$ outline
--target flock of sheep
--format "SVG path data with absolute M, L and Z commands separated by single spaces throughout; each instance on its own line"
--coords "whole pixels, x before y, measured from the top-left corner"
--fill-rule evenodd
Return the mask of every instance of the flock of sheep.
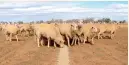
M 6 38 L 6 40 L 11 41 L 12 41 L 12 36 L 15 36 L 16 40 L 18 41 L 19 34 L 23 36 L 27 35 L 28 36 L 30 35 L 28 34 L 33 34 L 38 46 L 39 47 L 45 45 L 46 43 L 49 48 L 51 44 L 55 47 L 58 46 L 62 48 L 65 45 L 71 46 L 72 45 L 78 45 L 76 44 L 80 45 L 81 43 L 84 44 L 86 43 L 84 42 L 88 42 L 92 44 L 96 43 L 94 41 L 94 40 L 97 36 L 97 39 L 101 39 L 106 36 L 104 35 L 107 34 L 109 35 L 107 36 L 111 38 L 109 39 L 113 39 L 114 36 L 116 31 L 119 27 L 117 24 L 108 24 L 100 23 L 102 24 L 97 23 L 93 24 L 95 23 L 85 23 L 87 24 L 79 23 L 48 23 L 50 24 L 46 23 L 42 23 L 38 24 L 2 24 L 0 25 L 0 29 L 4 34 Z M 53 40 L 53 44 L 52 42 Z

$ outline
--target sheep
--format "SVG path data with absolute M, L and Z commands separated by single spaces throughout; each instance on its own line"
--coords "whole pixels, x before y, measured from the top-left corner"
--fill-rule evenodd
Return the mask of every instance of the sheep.
M 23 36 L 23 31 L 25 33 L 24 36 L 26 35 L 29 36 L 31 29 L 29 24 L 21 24 L 19 25 L 20 29 L 20 32 Z
M 76 31 L 74 30 L 77 30 L 77 25 L 75 24 L 69 24 L 65 23 L 63 24 L 56 24 L 55 26 L 59 28 L 60 34 L 64 36 L 66 38 L 68 46 L 70 46 L 70 40 L 68 39 L 73 39 L 73 40 L 72 45 L 75 40 L 74 39 L 76 39 L 74 35 L 75 34 L 71 34 Z
M 100 30 L 97 36 L 98 36 L 98 39 L 101 39 L 103 37 L 99 35 L 103 35 L 105 32 L 109 32 L 110 34 L 110 38 L 112 39 L 113 38 L 115 33 L 118 28 L 119 30 L 119 26 L 117 26 L 114 24 L 100 24 L 95 26 Z
M 1 29 L 3 32 L 6 26 L 6 24 L 3 24 L 1 25 Z
M 110 37 L 112 40 L 114 36 L 117 29 L 118 29 L 116 25 L 114 24 L 109 25 L 111 24 L 107 25 L 106 24 L 106 28 L 105 32 L 110 32 Z
M 48 48 L 50 44 L 50 40 L 54 40 L 54 47 L 56 47 L 56 45 L 55 44 L 57 44 L 60 45 L 60 47 L 63 47 L 64 46 L 64 41 L 59 31 L 58 30 L 54 25 L 51 25 L 51 24 L 39 24 L 39 25 L 36 25 L 34 27 L 35 28 L 35 35 L 36 35 L 37 43 L 38 43 L 38 47 L 40 47 L 40 44 L 43 45 L 42 41 L 41 41 L 41 38 L 43 36 L 43 37 L 46 37 L 48 41 Z M 41 42 L 41 43 L 40 43 Z
M 96 25 L 90 24 L 83 24 L 79 29 L 78 34 L 80 38 L 80 40 L 83 40 L 83 43 L 84 45 L 87 39 L 88 42 L 91 37 L 91 44 L 94 44 L 94 38 L 96 34 L 98 31 L 98 29 L 94 26 Z
M 4 33 L 6 37 L 6 40 L 12 41 L 12 36 L 15 35 L 17 42 L 18 40 L 18 36 L 17 36 L 19 29 L 17 26 L 8 24 L 8 26 L 7 24 L 5 28 L 4 29 Z M 9 39 L 8 40 L 8 38 L 9 38 Z
M 97 39 L 101 39 L 102 38 L 102 34 L 105 32 L 106 28 L 105 29 L 105 24 L 98 24 L 94 25 L 99 29 L 99 31 L 97 35 Z M 101 35 L 101 36 L 100 37 L 100 35 Z

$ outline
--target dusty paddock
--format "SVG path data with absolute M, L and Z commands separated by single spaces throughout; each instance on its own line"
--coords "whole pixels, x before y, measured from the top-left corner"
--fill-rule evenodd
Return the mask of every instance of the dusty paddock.
M 114 40 L 107 39 L 95 40 L 95 45 L 86 44 L 82 44 L 79 46 L 73 46 L 69 48 L 68 47 L 70 65 L 127 65 L 128 49 L 128 32 L 127 28 L 122 28 L 117 31 L 117 32 Z M 54 47 L 47 48 L 46 46 L 38 48 L 32 36 L 28 38 L 26 36 L 23 40 L 23 37 L 20 37 L 21 41 L 18 42 L 14 41 L 11 42 L 5 41 L 5 39 L 4 35 L 0 32 L 0 65 L 57 65 L 57 62 L 59 54 L 59 48 L 52 48 Z
M 98 40 L 94 41 L 96 42 L 95 45 L 86 44 L 78 46 L 74 46 L 70 48 L 69 47 L 70 59 L 70 65 L 127 65 L 128 63 L 128 31 L 127 26 L 126 28 L 122 28 L 118 30 L 114 39 L 112 40 L 108 39 Z
M 0 65 L 56 65 L 56 62 L 57 58 L 56 58 L 58 54 L 57 55 L 59 48 L 54 48 L 52 47 L 48 48 L 45 46 L 38 48 L 36 43 L 35 42 L 33 37 L 28 37 L 30 38 L 24 37 L 25 38 L 21 37 L 20 38 L 21 41 L 17 42 L 16 41 L 8 42 L 10 41 L 5 41 L 5 37 L 1 34 L 3 33 L 0 33 Z

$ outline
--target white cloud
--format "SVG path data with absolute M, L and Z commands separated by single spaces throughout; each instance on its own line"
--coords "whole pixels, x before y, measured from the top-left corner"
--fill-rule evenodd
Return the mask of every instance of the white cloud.
M 23 8 L 16 8 L 12 10 L 16 11 L 21 11 L 30 12 L 34 11 L 37 12 L 41 12 L 42 10 L 42 14 L 43 13 L 47 12 L 45 13 L 51 12 L 49 13 L 56 12 L 128 12 L 128 8 L 126 7 L 128 7 L 127 4 L 113 4 L 109 5 L 107 7 L 103 8 L 89 8 L 76 6 L 68 7 L 63 7 L 65 6 L 62 7 L 58 5 L 59 6 L 53 6 L 55 5 L 51 6 L 45 6 L 45 5 L 37 7 Z
M 128 16 L 128 13 L 119 13 L 115 15 L 122 16 Z
M 20 15 L 24 16 L 29 15 L 35 15 L 33 16 L 37 15 L 37 16 L 41 14 L 48 13 L 63 13 L 61 12 L 66 13 L 88 13 L 87 17 L 88 16 L 90 17 L 94 16 L 99 17 L 103 17 L 108 16 L 106 17 L 119 16 L 129 16 L 127 15 L 128 11 L 128 7 L 127 4 L 111 4 L 106 6 L 108 7 L 100 8 L 92 8 L 86 7 L 76 6 L 75 4 L 73 5 L 69 3 L 67 6 L 67 4 L 63 5 L 62 4 L 58 5 L 60 4 L 56 5 L 51 5 L 52 3 L 50 5 L 50 2 L 48 6 L 48 4 L 46 5 L 45 3 L 41 3 L 27 2 L 17 3 L 13 2 L 15 3 L 0 3 L 0 16 L 20 16 L 18 15 L 22 16 Z
M 61 7 L 47 6 L 41 6 L 43 7 L 39 7 L 25 8 L 16 8 L 12 10 L 18 11 L 22 11 L 27 12 L 25 11 L 29 12 L 36 11 L 37 12 L 39 11 L 42 12 L 40 11 L 45 12 L 51 12 L 49 13 L 56 12 L 128 12 L 128 9 L 117 9 L 109 8 L 111 9 L 103 8 L 89 8 L 75 7 L 62 7 L 61 9 Z
M 112 8 L 119 9 L 123 8 L 121 9 L 126 8 L 127 9 L 128 8 L 128 4 L 120 4 L 116 3 L 118 4 L 112 4 L 107 7 Z
M 12 2 L 10 3 L 0 3 L 0 9 L 4 9 L 15 8 L 22 8 L 29 7 L 37 5 L 41 5 L 34 2 Z
M 52 6 L 43 6 L 39 7 L 35 7 L 25 8 L 16 8 L 12 10 L 19 11 L 37 11 L 47 9 L 52 9 L 54 7 Z
M 14 15 L 12 16 L 19 15 L 23 15 L 21 14 L 17 14 L 15 13 L 3 14 L 4 13 L 0 14 L 2 16 L 11 16 Z

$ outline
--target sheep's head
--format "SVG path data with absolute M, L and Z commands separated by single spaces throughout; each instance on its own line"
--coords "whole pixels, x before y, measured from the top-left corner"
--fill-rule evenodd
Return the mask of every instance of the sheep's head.
M 78 25 L 76 24 L 71 24 L 71 28 L 74 30 L 78 30 Z
M 54 40 L 62 49 L 64 46 L 64 42 L 65 42 L 63 38 L 61 37 L 56 37 L 56 39 Z
M 92 26 L 90 30 L 92 31 L 90 32 L 98 32 L 98 29 L 94 26 Z

